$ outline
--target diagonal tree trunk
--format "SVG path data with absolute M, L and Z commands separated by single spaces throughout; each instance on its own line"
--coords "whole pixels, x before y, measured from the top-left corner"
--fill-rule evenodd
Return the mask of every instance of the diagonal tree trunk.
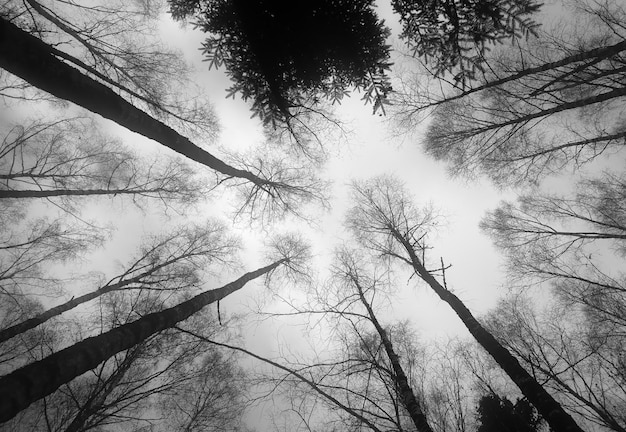
M 66 428 L 64 432 L 79 432 L 88 430 L 91 428 L 85 428 L 87 422 L 102 409 L 107 399 L 128 371 L 135 361 L 140 353 L 144 345 L 139 345 L 128 351 L 126 356 L 122 362 L 110 376 L 96 388 L 92 390 L 92 392 L 88 398 L 80 408 L 80 410 Z
M 364 295 L 363 289 L 358 280 L 353 274 L 349 276 L 357 289 L 360 300 L 365 307 L 369 316 L 381 339 L 384 348 L 391 363 L 394 374 L 394 380 L 399 392 L 403 404 L 407 410 L 417 430 L 421 432 L 434 432 L 429 424 L 413 391 L 408 382 L 407 377 L 400 363 L 399 359 L 387 334 L 377 319 L 371 306 Z
M 0 422 L 7 421 L 34 402 L 52 393 L 62 385 L 90 370 L 117 353 L 130 348 L 144 341 L 151 336 L 166 329 L 174 327 L 178 323 L 190 317 L 207 305 L 217 301 L 240 289 L 248 282 L 270 272 L 289 259 L 284 258 L 269 265 L 245 274 L 238 279 L 220 288 L 204 292 L 178 305 L 159 312 L 149 314 L 133 322 L 120 326 L 100 335 L 88 338 L 41 360 L 25 366 L 5 376 L 0 379 Z
M 158 142 L 187 157 L 227 176 L 245 179 L 259 186 L 272 186 L 272 182 L 261 178 L 251 172 L 231 166 L 199 147 L 173 129 L 131 104 L 108 87 L 84 74 L 55 57 L 53 48 L 39 39 L 29 34 L 0 16 L 0 67 L 41 89 L 55 96 L 72 102 L 117 123 L 126 128 Z
M 154 189 L 77 189 L 79 190 L 69 189 L 43 190 L 0 190 L 0 199 L 9 198 L 16 198 L 20 199 L 25 198 L 40 198 L 64 196 L 85 196 L 108 195 L 117 195 L 134 194 L 132 195 L 168 192 L 161 188 L 156 188 Z
M 391 226 L 389 229 L 393 236 L 403 247 L 409 255 L 411 264 L 414 270 L 432 289 L 438 296 L 450 306 L 465 325 L 475 339 L 492 357 L 518 387 L 526 398 L 534 405 L 542 416 L 546 420 L 553 431 L 558 432 L 584 432 L 574 420 L 552 396 L 523 368 L 515 357 L 475 318 L 471 312 L 459 298 L 439 283 L 435 278 L 422 264 L 409 240 L 396 229 Z

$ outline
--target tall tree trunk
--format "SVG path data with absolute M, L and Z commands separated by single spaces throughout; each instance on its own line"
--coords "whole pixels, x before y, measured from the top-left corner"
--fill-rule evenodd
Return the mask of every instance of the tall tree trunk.
M 117 123 L 126 128 L 158 142 L 191 159 L 228 176 L 246 179 L 259 186 L 270 185 L 272 183 L 250 172 L 232 167 L 194 144 L 187 138 L 181 135 L 173 129 L 134 106 L 109 88 L 61 61 L 54 55 L 51 47 L 39 39 L 22 30 L 0 16 L 0 67 L 41 89 L 55 96 L 72 102 Z
M 68 189 L 46 190 L 0 190 L 0 199 L 9 198 L 39 198 L 65 196 L 82 196 L 105 195 L 143 194 L 164 192 L 164 189 L 138 189 L 134 190 L 130 189 L 80 189 L 76 190 Z
M 541 110 L 515 118 L 498 123 L 493 123 L 488 126 L 480 127 L 458 131 L 453 131 L 446 136 L 458 136 L 467 137 L 476 136 L 493 130 L 515 125 L 525 124 L 535 119 L 552 115 L 557 113 L 603 102 L 616 98 L 626 96 L 626 86 L 620 88 L 614 89 L 610 91 L 585 98 L 559 104 L 551 108 Z
M 552 396 L 522 367 L 518 361 L 474 316 L 459 298 L 439 283 L 430 272 L 426 270 L 409 241 L 396 230 L 391 228 L 392 235 L 399 241 L 409 254 L 411 263 L 414 270 L 433 290 L 442 300 L 448 303 L 475 339 L 492 357 L 518 387 L 526 398 L 535 406 L 554 432 L 584 432 L 574 420 Z
M 192 255 L 184 254 L 177 257 L 162 262 L 153 266 L 147 270 L 130 278 L 121 280 L 115 283 L 110 283 L 94 291 L 71 299 L 66 302 L 51 308 L 31 318 L 4 329 L 0 331 L 0 344 L 18 335 L 34 328 L 53 318 L 78 306 L 94 299 L 106 293 L 128 289 L 135 289 L 129 286 L 135 284 L 139 285 L 136 289 L 144 288 L 142 281 L 147 277 L 152 275 L 159 270 Z
M 371 306 L 365 297 L 361 285 L 355 277 L 351 277 L 358 291 L 359 297 L 366 309 L 370 318 L 380 337 L 388 357 L 390 361 L 395 375 L 394 380 L 399 391 L 402 402 L 409 414 L 417 430 L 423 432 L 434 432 L 429 424 L 413 391 L 408 382 L 407 377 L 400 363 L 399 358 L 395 352 L 392 344 L 385 331 L 378 321 Z
M 273 270 L 287 260 L 282 259 L 267 266 L 245 274 L 237 280 L 217 289 L 206 291 L 178 305 L 159 312 L 149 314 L 133 322 L 120 326 L 100 335 L 88 338 L 41 360 L 30 364 L 0 378 L 0 422 L 7 421 L 34 402 L 52 393 L 62 385 L 97 366 L 117 353 L 130 348 L 144 341 L 152 335 L 172 327 L 196 313 L 207 305 L 219 300 L 240 289 L 248 282 Z

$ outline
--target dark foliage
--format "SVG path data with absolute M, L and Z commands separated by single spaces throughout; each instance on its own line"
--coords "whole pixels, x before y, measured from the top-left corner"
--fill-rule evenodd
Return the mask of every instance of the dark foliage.
M 401 36 L 414 51 L 414 55 L 424 58 L 433 67 L 435 75 L 454 73 L 454 81 L 463 84 L 469 79 L 473 79 L 477 71 L 483 71 L 484 59 L 483 54 L 489 49 L 488 45 L 503 41 L 508 38 L 522 37 L 532 33 L 538 25 L 527 16 L 539 11 L 540 3 L 535 0 L 392 0 L 393 9 L 400 17 L 403 27 Z
M 524 399 L 519 399 L 515 405 L 506 398 L 502 398 L 494 394 L 481 397 L 477 411 L 480 424 L 476 432 L 537 432 L 541 424 L 541 419 L 532 405 Z
M 388 61 L 390 48 L 385 42 L 389 32 L 373 10 L 373 0 L 319 0 L 308 2 L 298 2 L 287 0 L 170 0 L 170 12 L 175 19 L 189 19 L 209 35 L 203 44 L 203 50 L 211 67 L 224 66 L 234 84 L 228 91 L 229 97 L 239 93 L 243 99 L 253 101 L 253 111 L 267 124 L 290 119 L 292 108 L 313 104 L 321 98 L 327 98 L 334 103 L 340 101 L 351 90 L 365 91 L 364 100 L 374 105 L 374 112 L 382 108 L 386 95 L 391 89 L 386 73 L 391 65 Z

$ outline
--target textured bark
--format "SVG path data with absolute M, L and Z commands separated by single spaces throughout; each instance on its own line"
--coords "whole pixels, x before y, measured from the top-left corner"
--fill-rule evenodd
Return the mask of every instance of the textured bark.
M 414 393 L 408 382 L 407 377 L 393 348 L 392 344 L 385 331 L 378 321 L 371 306 L 364 296 L 362 288 L 356 278 L 351 278 L 358 291 L 360 299 L 367 311 L 371 321 L 375 327 L 380 337 L 388 357 L 390 360 L 395 375 L 394 380 L 399 391 L 402 402 L 409 414 L 417 430 L 421 432 L 434 432 L 429 424 Z
M 574 420 L 552 396 L 523 368 L 515 357 L 477 320 L 470 311 L 458 297 L 443 286 L 425 268 L 418 257 L 409 241 L 400 234 L 397 230 L 391 229 L 393 236 L 399 241 L 409 254 L 411 263 L 415 271 L 433 290 L 442 300 L 448 303 L 475 339 L 492 357 L 518 387 L 526 398 L 535 406 L 554 432 L 584 432 Z
M 53 53 L 52 47 L 35 37 L 20 29 L 0 16 L 0 67 L 41 89 L 55 96 L 72 102 L 117 123 L 122 126 L 153 140 L 191 159 L 228 176 L 246 179 L 257 185 L 272 185 L 269 181 L 263 179 L 248 171 L 232 167 L 194 144 L 187 138 L 181 135 L 173 129 L 134 106 L 109 88 L 58 59 Z
M 273 270 L 287 260 L 282 259 L 272 264 L 247 273 L 237 280 L 217 289 L 206 291 L 178 305 L 159 312 L 149 314 L 133 322 L 120 326 L 100 335 L 88 338 L 41 360 L 30 364 L 0 378 L 0 422 L 7 421 L 34 402 L 50 394 L 64 384 L 97 366 L 117 353 L 130 348 L 144 341 L 151 336 L 161 331 L 172 327 L 196 313 L 207 305 L 219 300 L 240 289 L 248 282 Z

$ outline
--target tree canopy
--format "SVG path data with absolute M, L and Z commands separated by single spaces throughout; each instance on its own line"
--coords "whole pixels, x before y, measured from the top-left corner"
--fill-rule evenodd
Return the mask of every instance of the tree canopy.
M 179 19 L 192 18 L 197 26 L 209 35 L 201 48 L 212 66 L 223 66 L 234 83 L 228 94 L 239 93 L 244 100 L 252 99 L 254 112 L 264 121 L 269 122 L 288 118 L 293 107 L 324 97 L 336 102 L 342 99 L 350 89 L 365 90 L 367 98 L 373 102 L 375 111 L 380 107 L 391 88 L 386 74 L 390 66 L 389 60 L 390 48 L 386 43 L 389 30 L 373 11 L 373 0 L 323 0 L 312 2 L 294 2 L 287 0 L 238 0 L 198 1 L 170 0 L 172 16 Z

